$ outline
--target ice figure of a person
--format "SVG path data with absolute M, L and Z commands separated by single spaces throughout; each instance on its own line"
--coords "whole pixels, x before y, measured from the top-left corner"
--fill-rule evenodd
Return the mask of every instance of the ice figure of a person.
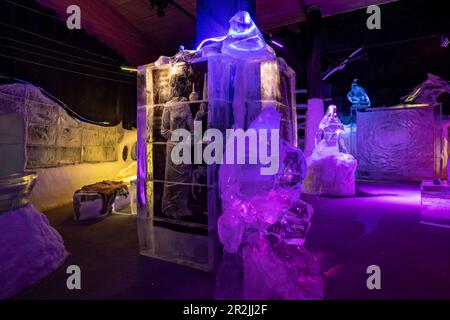
M 336 105 L 330 105 L 327 111 L 319 126 L 316 136 L 316 145 L 311 156 L 307 158 L 308 168 L 308 172 L 306 178 L 303 182 L 303 192 L 310 194 L 336 196 L 351 196 L 355 194 L 355 174 L 357 163 L 356 159 L 348 152 L 345 146 L 343 135 L 345 128 L 338 117 L 336 111 Z
M 171 141 L 171 136 L 173 131 L 179 129 L 185 129 L 189 131 L 193 134 L 194 130 L 194 124 L 192 114 L 186 98 L 178 96 L 174 96 L 170 101 L 165 104 L 162 117 L 161 134 L 167 141 L 166 152 L 165 180 L 162 201 L 162 212 L 167 216 L 177 219 L 192 216 L 192 212 L 188 207 L 188 199 L 190 188 L 190 184 L 192 181 L 192 164 L 174 164 L 171 158 L 172 150 L 178 142 Z M 176 90 L 172 95 L 176 94 Z
M 199 193 L 201 191 L 201 187 L 197 186 L 201 183 L 202 178 L 206 177 L 207 173 L 206 166 L 201 165 L 193 170 L 193 175 L 192 184 L 193 182 L 191 193 L 194 199 L 197 199 L 196 188 Z M 202 122 L 202 126 L 206 124 L 207 127 L 207 118 L 208 110 L 206 102 L 201 102 L 199 109 L 195 115 L 194 121 L 198 122 Z M 191 102 L 198 101 L 199 97 L 198 93 L 195 92 L 195 88 L 193 86 L 193 91 L 190 95 L 189 99 Z M 204 81 L 203 100 L 207 100 L 207 74 L 205 74 Z M 204 147 L 200 140 L 200 144 L 202 144 L 202 148 Z
M 319 125 L 319 129 L 316 134 L 316 143 L 315 152 L 326 154 L 338 154 L 339 152 L 348 153 L 346 148 L 344 142 L 342 135 L 345 131 L 345 127 L 337 116 L 336 107 L 335 105 L 330 105 L 324 117 L 321 121 Z
M 348 100 L 353 104 L 351 105 L 362 107 L 370 107 L 371 103 L 370 99 L 367 94 L 365 90 L 362 87 L 358 86 L 358 79 L 354 79 L 351 86 L 351 90 L 347 95 Z

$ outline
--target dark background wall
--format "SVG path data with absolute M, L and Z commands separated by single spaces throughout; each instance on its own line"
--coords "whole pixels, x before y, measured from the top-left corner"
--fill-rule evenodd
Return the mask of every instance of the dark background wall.
M 427 73 L 432 73 L 450 81 L 450 45 L 447 49 L 440 47 L 440 35 L 445 34 L 450 37 L 450 21 L 446 2 L 429 0 L 402 0 L 381 6 L 381 14 L 382 26 L 381 30 L 369 30 L 366 26 L 366 21 L 369 16 L 364 9 L 323 19 L 322 62 L 323 70 L 343 60 L 356 49 L 364 45 L 367 58 L 349 64 L 345 69 L 334 74 L 324 84 L 324 93 L 332 97 L 339 109 L 344 114 L 348 112 L 350 104 L 345 97 L 354 78 L 360 79 L 360 85 L 365 88 L 372 100 L 372 106 L 394 105 L 399 103 L 401 97 L 411 92 L 416 85 L 426 80 Z M 279 54 L 285 57 L 297 72 L 298 87 L 306 88 L 306 56 L 309 49 L 307 35 L 308 21 L 295 27 L 274 30 L 274 35 L 287 45 L 282 49 L 276 48 Z
M 82 116 L 95 121 L 105 121 L 116 124 L 123 120 L 125 127 L 135 125 L 136 109 L 136 88 L 135 75 L 121 71 L 120 66 L 127 63 L 123 57 L 93 36 L 89 36 L 83 31 L 71 31 L 66 28 L 66 23 L 58 18 L 51 10 L 47 10 L 32 0 L 14 1 L 39 12 L 13 5 L 7 0 L 0 0 L 0 73 L 28 81 L 48 91 Z M 341 113 L 346 115 L 350 105 L 346 97 L 353 79 L 358 78 L 371 97 L 374 106 L 393 105 L 399 103 L 401 97 L 408 93 L 418 84 L 424 81 L 428 72 L 450 80 L 450 48 L 440 48 L 440 34 L 450 35 L 450 21 L 445 1 L 429 0 L 402 0 L 381 6 L 382 30 L 369 30 L 366 26 L 367 15 L 364 9 L 322 19 L 322 71 L 344 59 L 355 49 L 364 45 L 367 58 L 352 63 L 328 79 L 324 84 L 324 94 L 331 97 Z M 306 88 L 306 58 L 311 49 L 311 40 L 308 30 L 311 26 L 308 21 L 300 24 L 272 30 L 274 38 L 285 45 L 282 49 L 275 47 L 279 55 L 285 58 L 297 73 L 298 88 Z M 157 52 L 158 55 L 175 53 Z M 189 43 L 195 43 L 194 37 Z
M 119 70 L 120 66 L 127 63 L 124 58 L 100 42 L 95 37 L 87 35 L 83 30 L 69 30 L 66 26 L 66 22 L 57 18 L 53 11 L 48 10 L 31 0 L 15 1 L 19 6 L 3 0 L 0 3 L 0 74 L 24 80 L 42 88 L 62 101 L 79 115 L 93 121 L 107 122 L 114 126 L 122 120 L 126 128 L 135 125 L 136 105 L 136 75 Z M 25 6 L 33 10 L 25 8 L 19 5 Z

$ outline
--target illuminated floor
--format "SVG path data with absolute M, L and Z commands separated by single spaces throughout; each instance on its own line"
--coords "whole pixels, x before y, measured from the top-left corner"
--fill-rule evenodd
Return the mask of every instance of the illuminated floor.
M 420 224 L 419 219 L 420 194 L 418 185 L 360 183 L 357 198 L 326 198 L 303 196 L 315 209 L 314 220 L 306 246 L 318 256 L 325 279 L 325 298 L 330 299 L 450 299 L 450 230 Z M 51 222 L 63 235 L 68 249 L 72 254 L 58 271 L 15 298 L 20 299 L 212 299 L 214 290 L 214 275 L 138 255 L 136 223 L 133 217 L 113 216 L 94 224 L 76 225 L 71 218 L 72 210 L 70 205 L 47 213 Z M 71 264 L 80 265 L 82 272 L 82 291 L 70 291 L 66 289 L 66 267 Z M 366 286 L 366 268 L 370 265 L 378 265 L 381 269 L 381 290 L 368 290 Z
M 320 263 L 325 275 L 325 298 L 333 299 L 450 299 L 450 230 L 420 224 L 420 191 L 418 185 L 367 183 L 359 183 L 357 198 L 321 198 L 305 196 L 304 199 L 314 205 L 316 213 L 307 246 L 320 259 Z M 381 290 L 368 290 L 366 284 L 367 277 L 366 268 L 370 265 L 378 265 L 381 269 Z

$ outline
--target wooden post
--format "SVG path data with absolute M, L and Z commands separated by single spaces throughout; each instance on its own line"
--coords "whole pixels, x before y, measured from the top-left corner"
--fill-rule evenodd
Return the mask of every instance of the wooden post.
M 322 16 L 319 8 L 307 13 L 308 25 L 308 48 L 307 73 L 308 106 L 306 114 L 305 133 L 305 146 L 304 150 L 305 156 L 310 156 L 315 146 L 315 136 L 319 126 L 320 122 L 324 115 L 324 109 L 321 74 L 321 52 L 322 30 Z

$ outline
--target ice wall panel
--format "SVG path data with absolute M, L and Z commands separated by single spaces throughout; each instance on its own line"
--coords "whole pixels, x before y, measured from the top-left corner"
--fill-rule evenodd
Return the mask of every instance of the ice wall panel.
M 38 147 L 29 146 L 27 149 L 27 168 L 31 169 L 40 168 L 52 167 L 58 165 L 57 156 L 57 149 L 53 147 Z
M 57 128 L 53 126 L 46 126 L 42 125 L 30 124 L 28 127 L 28 145 L 55 145 L 56 141 L 56 136 Z
M 62 147 L 80 147 L 82 143 L 82 130 L 81 128 L 59 127 L 58 130 L 57 142 L 57 146 Z
M 46 168 L 56 166 L 62 166 L 84 162 L 106 162 L 118 160 L 118 151 L 117 146 L 123 139 L 124 131 L 121 125 L 114 127 L 108 127 L 82 122 L 74 118 L 59 104 L 45 95 L 40 89 L 31 85 L 22 84 L 0 85 L 0 114 L 4 115 L 12 113 L 21 117 L 25 121 L 27 136 L 22 138 L 23 142 L 28 148 L 26 169 Z M 83 148 L 87 150 L 84 157 L 82 153 Z M 99 147 L 93 149 L 88 147 Z
M 357 140 L 358 176 L 361 178 L 379 180 L 421 180 L 425 178 L 433 178 L 434 162 L 434 147 L 435 107 L 423 107 L 422 108 L 388 109 L 369 112 L 359 112 L 357 118 L 358 135 Z

